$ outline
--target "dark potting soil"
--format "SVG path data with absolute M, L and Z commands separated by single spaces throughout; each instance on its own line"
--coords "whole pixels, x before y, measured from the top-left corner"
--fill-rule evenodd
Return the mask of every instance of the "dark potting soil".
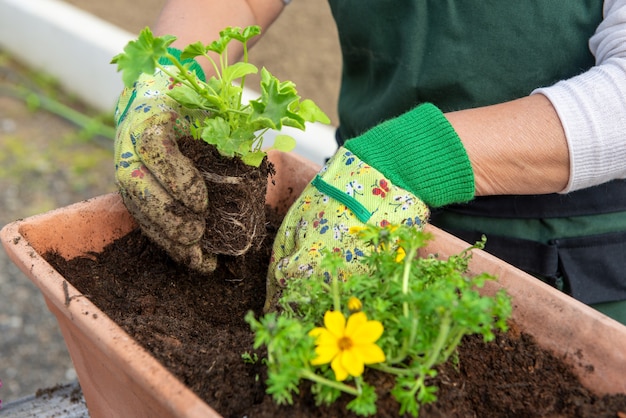
M 252 350 L 253 336 L 243 318 L 249 310 L 261 315 L 264 300 L 266 272 L 270 249 L 280 219 L 268 210 L 267 239 L 259 249 L 237 259 L 222 256 L 218 269 L 209 277 L 195 274 L 175 264 L 137 230 L 111 244 L 101 253 L 68 261 L 55 254 L 46 254 L 45 258 L 80 291 L 89 298 L 204 400 L 225 417 L 349 417 L 344 408 L 350 398 L 346 396 L 330 407 L 317 407 L 304 382 L 293 406 L 276 406 L 264 390 L 265 373 L 261 360 L 253 364 L 242 361 L 242 353 L 256 353 L 262 359 L 264 352 Z M 474 335 L 464 338 L 458 354 L 458 367 L 448 364 L 442 366 L 432 384 L 439 386 L 438 403 L 423 406 L 420 417 L 626 417 L 626 395 L 598 397 L 586 389 L 559 359 L 539 348 L 527 334 L 516 332 L 514 325 L 508 333 L 498 335 L 495 341 L 486 343 Z M 389 393 L 393 383 L 384 375 L 369 370 L 364 377 L 378 388 L 378 417 L 398 417 L 398 406 Z M 237 276 L 227 265 L 239 265 Z
M 248 166 L 239 158 L 226 158 L 220 155 L 215 147 L 203 141 L 188 136 L 177 139 L 177 144 L 182 154 L 188 157 L 204 178 L 209 195 L 205 219 L 205 233 L 201 241 L 201 246 L 205 252 L 211 254 L 240 255 L 246 253 L 249 248 L 258 248 L 263 242 L 265 235 L 265 202 L 263 198 L 266 194 L 268 176 L 274 173 L 273 165 L 265 158 L 259 167 Z

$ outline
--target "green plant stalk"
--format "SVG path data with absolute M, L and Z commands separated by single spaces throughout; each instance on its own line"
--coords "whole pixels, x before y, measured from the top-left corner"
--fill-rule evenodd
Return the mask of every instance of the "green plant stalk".
M 413 259 L 417 252 L 417 248 L 411 247 L 410 251 L 405 255 L 402 282 L 402 291 L 404 295 L 408 294 L 409 288 L 409 281 L 411 268 L 413 263 Z M 404 316 L 408 319 L 410 314 L 408 302 L 404 301 L 403 304 L 403 312 Z
M 156 62 L 156 67 L 172 78 L 175 82 L 179 82 L 196 91 L 201 97 L 210 87 L 208 84 L 200 82 L 190 75 L 181 63 L 176 57 L 171 54 L 165 55 L 171 63 L 178 69 L 178 74 L 171 72 L 164 66 Z M 242 115 L 246 115 L 245 109 L 249 106 L 241 107 L 243 93 L 237 96 L 237 106 L 239 109 L 228 108 L 226 105 L 221 108 L 207 109 L 215 112 L 219 114 L 230 113 Z M 218 68 L 217 65 L 210 55 L 203 54 L 211 63 L 214 68 L 216 77 L 222 81 L 222 74 L 228 62 L 227 53 L 225 52 L 220 57 L 220 62 L 221 72 Z M 260 140 L 270 128 L 265 128 L 254 136 L 252 143 L 255 144 L 253 150 L 260 150 L 262 145 Z M 247 41 L 244 44 L 244 57 L 243 62 L 248 62 Z M 221 98 L 225 104 L 228 98 L 224 97 L 226 89 L 222 89 Z M 240 87 L 243 91 L 246 76 L 241 77 Z M 217 95 L 215 91 L 211 89 L 212 94 Z
M 301 372 L 301 377 L 302 377 L 317 383 L 334 388 L 354 396 L 360 396 L 360 391 L 353 387 L 340 382 L 331 380 L 321 376 L 308 369 L 302 369 Z
M 430 350 L 427 359 L 423 364 L 427 370 L 432 368 L 437 362 L 439 355 L 443 349 L 448 338 L 451 328 L 451 323 L 452 321 L 451 316 L 447 310 L 442 319 L 439 329 L 438 336 Z
M 246 40 L 243 44 L 243 62 L 248 63 L 248 49 L 247 45 L 248 41 Z M 245 77 L 244 75 L 241 79 L 240 85 L 243 91 L 245 84 L 246 75 Z M 242 106 L 241 105 L 241 94 L 239 97 L 238 107 Z
M 463 327 L 456 327 L 449 333 L 454 336 L 450 338 L 451 342 L 446 350 L 445 350 L 443 358 L 445 362 L 452 354 L 457 348 L 466 331 Z
M 414 375 L 415 373 L 414 369 L 390 366 L 384 363 L 379 363 L 381 364 L 376 364 L 368 365 L 370 368 L 387 373 L 399 376 L 405 376 Z
M 401 349 L 394 359 L 389 362 L 392 364 L 401 361 L 405 358 L 416 337 L 418 329 L 418 321 L 414 318 L 409 336 L 403 340 Z M 412 247 L 405 256 L 404 261 L 402 280 L 402 291 L 405 296 L 409 291 L 409 285 L 410 273 L 413 262 L 412 261 L 417 253 L 417 248 Z M 403 303 L 403 314 L 405 318 L 410 319 L 409 303 L 405 301 Z
M 333 274 L 332 277 L 332 286 L 333 302 L 334 310 L 338 312 L 340 312 L 341 311 L 341 307 L 339 287 L 338 279 L 337 274 Z
M 425 375 L 424 373 L 420 373 L 418 378 L 415 383 L 411 388 L 409 392 L 413 398 L 415 398 L 417 393 L 424 389 L 422 388 L 426 388 Z
M 407 357 L 410 347 L 412 347 L 414 343 L 418 333 L 419 322 L 417 318 L 413 318 L 410 333 L 408 338 L 406 338 L 402 341 L 402 345 L 396 356 L 391 359 L 387 359 L 387 363 L 391 364 L 395 364 L 402 361 Z
M 264 128 L 263 130 L 259 131 L 259 132 L 252 141 L 252 145 L 253 144 L 250 148 L 256 151 L 261 150 L 262 146 L 262 141 L 259 140 L 271 129 L 269 128 Z
M 167 53 L 166 56 L 173 64 L 178 70 L 178 74 L 174 73 L 170 71 L 164 66 L 158 63 L 158 62 L 154 65 L 170 77 L 176 82 L 180 82 L 185 84 L 188 87 L 196 91 L 201 95 L 206 88 L 199 84 L 194 77 L 190 75 L 179 60 L 171 54 Z M 213 63 L 213 60 L 207 55 L 207 56 Z M 216 75 L 220 76 L 219 71 Z
M 431 370 L 437 362 L 439 355 L 443 349 L 446 342 L 449 336 L 451 327 L 450 326 L 452 321 L 450 314 L 446 311 L 439 328 L 439 332 L 438 336 L 430 350 L 426 361 L 420 365 L 417 379 L 408 392 L 414 397 L 426 387 L 426 375 L 425 371 Z
M 429 351 L 429 353 L 426 361 L 421 364 L 420 368 L 423 370 L 429 370 L 436 364 L 440 354 L 443 350 L 446 343 L 452 333 L 451 324 L 452 320 L 450 314 L 446 313 L 441 322 L 437 339 Z M 399 375 L 409 375 L 415 372 L 411 369 L 407 369 L 390 366 L 383 364 L 369 365 L 373 368 L 382 371 Z M 443 361 L 447 360 L 457 346 L 464 334 L 463 330 L 459 327 L 450 344 L 448 344 L 448 349 L 444 351 Z M 395 358 L 399 358 L 404 359 L 406 356 L 405 352 Z M 393 364 L 393 362 L 388 363 Z

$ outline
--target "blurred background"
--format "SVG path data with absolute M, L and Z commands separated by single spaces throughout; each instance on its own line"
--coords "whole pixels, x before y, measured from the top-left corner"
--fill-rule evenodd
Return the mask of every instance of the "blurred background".
M 35 69 L 1 46 L 0 41 L 0 227 L 13 221 L 115 190 L 113 177 L 111 112 L 91 107 L 80 96 L 68 92 L 42 68 Z M 32 394 L 38 390 L 76 380 L 75 372 L 54 318 L 48 311 L 40 293 L 0 249 L 0 382 L 0 398 L 4 404 Z M 331 118 L 333 126 L 337 124 L 336 106 L 341 68 L 337 34 L 326 0 L 294 0 L 251 52 L 251 61 L 260 67 L 265 66 L 281 79 L 293 80 L 302 96 L 313 99 Z M 155 21 L 165 0 L 109 0 L 105 2 L 89 0 L 41 0 L 47 2 L 62 2 L 134 34 Z M 10 33 L 18 22 L 3 21 L 0 15 L 0 25 Z M 19 2 L 24 0 L 0 0 L 0 6 Z M 73 25 L 89 25 L 80 20 L 66 23 Z M 50 44 L 58 47 L 59 40 L 47 39 Z

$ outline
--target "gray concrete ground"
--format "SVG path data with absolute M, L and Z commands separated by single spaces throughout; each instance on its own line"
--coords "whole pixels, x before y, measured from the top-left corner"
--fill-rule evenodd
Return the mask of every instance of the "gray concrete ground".
M 15 86 L 31 86 L 35 78 L 17 66 L 0 49 L 0 227 L 12 221 L 114 190 L 110 144 L 81 139 L 78 128 L 44 110 L 31 110 L 23 100 L 13 98 L 10 93 Z M 4 404 L 32 395 L 38 390 L 73 381 L 75 372 L 54 318 L 48 311 L 38 290 L 8 259 L 4 251 L 0 250 L 0 379 L 4 385 L 0 388 L 0 398 Z M 266 66 L 280 78 L 295 81 L 302 96 L 314 99 L 329 115 L 336 125 L 335 105 L 338 88 L 340 65 L 336 34 L 327 4 L 324 0 L 298 0 L 293 2 L 253 51 L 252 58 L 257 65 Z M 64 0 L 134 33 L 153 22 L 165 0 L 111 0 L 103 3 L 90 0 Z
M 16 86 L 34 86 L 33 79 L 0 52 L 0 226 L 16 220 L 114 190 L 112 170 L 112 141 L 105 142 L 104 146 L 90 140 L 86 141 L 79 136 L 80 130 L 70 123 L 43 110 L 30 110 L 24 101 L 10 96 Z M 49 313 L 41 295 L 34 285 L 26 278 L 8 258 L 4 251 L 0 250 L 0 379 L 4 385 L 0 389 L 0 398 L 5 403 L 33 393 L 39 389 L 74 380 L 76 375 L 54 317 Z

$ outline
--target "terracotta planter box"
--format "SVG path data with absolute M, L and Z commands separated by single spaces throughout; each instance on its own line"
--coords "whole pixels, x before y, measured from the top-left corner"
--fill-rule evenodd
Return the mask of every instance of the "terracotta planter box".
M 56 316 L 78 375 L 91 417 L 219 417 L 217 413 L 187 388 L 49 265 L 40 255 L 50 250 L 57 250 L 65 259 L 91 252 L 99 252 L 109 243 L 131 231 L 136 226 L 117 194 L 113 193 L 12 223 L 1 229 L 0 238 L 9 256 L 40 289 L 50 310 Z M 539 344 L 571 364 L 585 386 L 600 394 L 626 393 L 626 327 L 494 257 L 482 251 L 475 251 L 470 268 L 475 272 L 488 272 L 497 276 L 499 281 L 488 284 L 484 292 L 491 293 L 504 286 L 513 299 L 513 319 L 521 330 L 533 335 Z M 295 155 L 273 152 L 270 157 L 276 167 L 275 184 L 269 183 L 267 202 L 285 212 L 318 169 L 316 165 Z M 425 251 L 445 256 L 457 253 L 466 248 L 468 244 L 434 227 L 427 227 L 436 237 Z

